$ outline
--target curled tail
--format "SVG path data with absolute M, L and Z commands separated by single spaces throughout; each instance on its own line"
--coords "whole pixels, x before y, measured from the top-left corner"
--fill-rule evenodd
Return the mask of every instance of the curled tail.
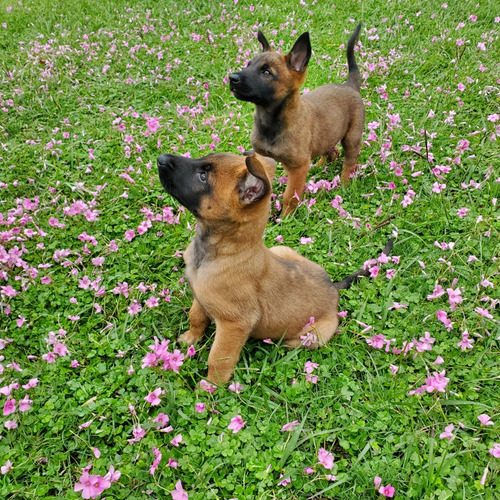
M 341 281 L 332 283 L 338 290 L 345 289 L 349 289 L 353 282 L 358 278 L 364 276 L 366 277 L 370 275 L 369 269 L 362 269 L 348 276 Z M 384 255 L 389 255 L 392 249 L 394 240 L 391 237 L 388 241 L 383 250 Z
M 359 92 L 361 84 L 361 79 L 359 69 L 356 63 L 354 52 L 354 47 L 356 43 L 359 33 L 361 29 L 361 23 L 359 23 L 349 39 L 347 46 L 347 57 L 349 73 L 348 78 L 345 84 L 358 91 Z

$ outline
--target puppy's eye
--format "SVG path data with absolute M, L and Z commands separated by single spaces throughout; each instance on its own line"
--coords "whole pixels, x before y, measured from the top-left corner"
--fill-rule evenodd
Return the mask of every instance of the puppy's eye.
M 268 69 L 264 69 L 262 72 L 262 74 L 266 76 L 270 76 L 271 74 L 271 73 Z
M 207 172 L 203 171 L 198 174 L 200 179 L 202 182 L 206 182 L 207 180 L 207 176 L 208 178 Z

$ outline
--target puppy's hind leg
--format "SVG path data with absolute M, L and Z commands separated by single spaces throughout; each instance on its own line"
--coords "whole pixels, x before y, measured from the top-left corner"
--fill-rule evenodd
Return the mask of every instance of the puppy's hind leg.
M 290 339 L 285 339 L 285 345 L 290 348 L 294 348 L 302 345 L 310 349 L 314 349 L 326 345 L 333 335 L 336 333 L 339 321 L 337 311 L 335 310 L 319 319 L 314 322 L 313 324 L 303 328 L 296 338 Z
M 190 326 L 189 330 L 180 336 L 179 335 L 178 341 L 186 343 L 188 345 L 193 345 L 199 340 L 210 323 L 210 319 L 198 301 L 195 298 L 189 312 Z
M 350 180 L 351 176 L 355 171 L 358 158 L 361 150 L 362 140 L 362 133 L 364 125 L 364 115 L 363 120 L 359 119 L 353 123 L 347 133 L 341 141 L 343 149 L 344 157 L 343 165 L 341 175 L 341 184 L 347 184 Z
M 288 260 L 299 262 L 308 261 L 307 259 L 291 248 L 286 246 L 276 246 L 268 249 L 275 254 L 279 256 Z

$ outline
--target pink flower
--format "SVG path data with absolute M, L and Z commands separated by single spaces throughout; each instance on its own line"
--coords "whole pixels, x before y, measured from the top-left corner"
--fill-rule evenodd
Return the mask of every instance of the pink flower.
M 16 408 L 16 403 L 15 399 L 8 398 L 6 401 L 3 408 L 3 416 L 7 416 L 15 412 Z
M 150 298 L 145 301 L 145 303 L 149 308 L 153 308 L 158 306 L 159 304 L 159 300 L 157 297 L 151 296 Z
M 461 290 L 457 287 L 455 290 L 451 288 L 447 288 L 447 292 L 449 297 L 449 302 L 452 307 L 449 309 L 454 310 L 457 304 L 461 303 L 464 299 L 461 295 Z
M 97 475 L 89 475 L 87 471 L 85 471 L 80 478 L 80 482 L 75 484 L 74 489 L 75 492 L 82 491 L 82 498 L 87 499 L 91 498 L 94 499 L 98 497 L 104 490 L 110 487 L 110 482 L 102 477 Z
M 446 311 L 438 310 L 436 314 L 438 320 L 442 322 L 447 330 L 449 331 L 453 328 L 451 320 L 448 319 Z
M 292 478 L 288 477 L 279 482 L 278 483 L 279 486 L 286 486 L 286 485 L 291 483 L 291 479 Z M 281 475 L 280 478 L 284 476 L 282 475 Z
M 60 342 L 57 342 L 54 346 L 53 351 L 56 355 L 57 354 L 62 357 L 66 357 L 65 356 L 70 354 L 69 350 L 67 349 L 66 345 Z
M 399 369 L 399 367 L 392 364 L 390 364 L 390 368 L 392 376 L 393 375 L 395 375 Z
M 440 184 L 440 183 L 436 181 L 433 186 L 432 191 L 436 193 L 440 193 L 446 188 L 446 184 Z
M 494 443 L 493 446 L 493 448 L 490 448 L 489 451 L 492 456 L 496 458 L 500 458 L 500 443 Z
M 1 473 L 4 475 L 8 473 L 12 467 L 13 464 L 12 463 L 10 460 L 7 460 L 6 464 L 0 468 Z
M 440 356 L 437 356 L 436 360 L 432 363 L 435 365 L 439 365 L 444 363 L 444 359 Z
M 135 231 L 131 229 L 125 231 L 125 239 L 129 241 L 132 241 L 134 239 L 135 235 Z
M 302 341 L 302 345 L 305 346 L 309 346 L 316 345 L 318 340 L 317 335 L 314 334 L 309 332 L 309 333 L 299 336 Z
M 485 485 L 487 477 L 489 470 L 487 466 L 484 470 L 483 474 L 480 481 L 480 483 L 483 487 Z
M 227 428 L 233 431 L 233 435 L 237 433 L 246 425 L 246 421 L 243 421 L 242 417 L 240 415 L 236 415 L 231 419 L 230 423 Z
M 310 374 L 314 371 L 313 370 L 319 367 L 319 364 L 309 361 L 307 361 L 304 366 L 304 372 Z
M 183 489 L 181 481 L 180 480 L 176 483 L 175 488 L 175 490 L 171 491 L 170 492 L 171 495 L 173 500 L 188 500 L 188 496 L 187 494 Z
M 386 344 L 387 340 L 383 334 L 379 334 L 375 336 L 367 339 L 366 338 L 366 342 L 374 348 L 379 349 L 383 348 Z
M 199 383 L 199 388 L 204 391 L 209 392 L 210 394 L 214 392 L 216 390 L 217 386 L 202 379 Z
M 28 381 L 28 383 L 22 386 L 25 390 L 27 390 L 34 387 L 38 384 L 39 380 L 37 378 L 33 378 Z
M 462 218 L 466 216 L 470 209 L 466 208 L 461 208 L 457 210 L 457 215 L 460 217 L 458 218 Z
M 189 357 L 194 356 L 196 354 L 196 350 L 194 346 L 192 345 L 187 349 L 186 356 Z
M 408 306 L 394 301 L 392 306 L 387 309 L 389 310 L 396 309 L 402 309 L 400 308 L 408 309 Z
M 142 306 L 134 299 L 132 304 L 130 305 L 128 309 L 128 313 L 132 316 L 138 313 L 142 310 Z
M 374 481 L 374 485 L 377 490 L 380 487 L 382 480 L 379 476 L 375 476 Z
M 156 132 L 160 127 L 159 122 L 160 118 L 157 118 L 151 117 L 147 119 L 146 124 L 148 128 L 151 132 Z
M 435 390 L 438 392 L 445 392 L 446 387 L 449 381 L 449 379 L 445 377 L 446 371 L 444 370 L 441 372 L 434 372 L 432 377 L 426 378 L 426 386 L 425 388 L 428 393 L 432 392 Z
M 378 489 L 379 493 L 386 497 L 392 498 L 394 496 L 395 490 L 389 483 L 387 486 L 381 486 L 379 490 Z
M 493 316 L 489 313 L 487 309 L 476 307 L 474 310 L 475 312 L 484 317 L 489 319 L 493 319 Z
M 196 412 L 201 413 L 205 412 L 206 406 L 204 403 L 197 403 L 196 402 L 195 407 Z
M 17 422 L 14 420 L 8 420 L 7 422 L 6 420 L 4 424 L 7 429 L 10 430 L 16 429 L 18 426 Z
M 473 339 L 469 339 L 469 334 L 467 330 L 465 330 L 462 334 L 462 340 L 456 344 L 461 348 L 462 351 L 467 351 L 465 350 L 469 348 L 472 349 L 474 340 Z
M 100 450 L 97 448 L 96 447 L 92 448 L 92 450 L 94 455 L 97 459 L 100 458 L 101 454 Z
M 318 456 L 319 464 L 323 465 L 326 469 L 330 470 L 333 469 L 334 465 L 334 460 L 333 455 L 323 448 L 320 448 L 318 452 Z
M 130 444 L 134 444 L 132 443 L 138 442 L 145 436 L 146 432 L 140 425 L 137 427 L 133 427 L 132 432 L 134 436 L 134 438 L 130 440 L 128 440 Z
M 292 431 L 298 424 L 299 426 L 299 421 L 295 420 L 284 425 L 281 429 L 281 431 Z
M 159 449 L 157 449 L 154 445 L 152 449 L 152 450 L 155 455 L 155 458 L 151 466 L 149 471 L 151 475 L 153 475 L 161 460 L 162 456 L 162 454 Z
M 432 344 L 436 341 L 434 340 L 436 339 L 431 337 L 429 332 L 425 331 L 427 332 L 424 332 L 424 337 L 420 337 L 419 340 L 420 341 L 416 346 L 417 351 L 420 352 L 428 351 L 432 350 Z
M 300 242 L 302 244 L 306 244 L 314 242 L 314 240 L 313 238 L 305 237 L 301 237 Z
M 440 434 L 440 439 L 451 439 L 453 436 L 452 431 L 454 430 L 454 426 L 455 425 L 451 424 L 445 427 L 445 431 Z
M 244 389 L 244 386 L 236 382 L 234 382 L 230 384 L 228 388 L 229 390 L 238 394 Z
M 111 464 L 108 472 L 104 477 L 104 479 L 110 482 L 110 483 L 117 482 L 121 476 L 121 472 L 119 471 L 115 471 L 114 466 L 112 465 Z
M 157 425 L 157 429 L 160 429 L 166 426 L 169 421 L 169 419 L 168 415 L 163 413 L 159 413 L 153 420 L 154 423 L 158 423 L 160 425 Z
M 479 421 L 480 421 L 482 426 L 487 426 L 494 425 L 494 423 L 495 422 L 491 421 L 491 417 L 486 414 L 482 414 L 478 416 Z
M 7 297 L 11 298 L 15 297 L 18 293 L 12 286 L 8 285 L 6 286 L 2 286 L 0 289 L 0 294 L 2 295 L 6 295 Z
M 152 392 L 145 397 L 144 398 L 145 401 L 150 403 L 152 406 L 156 406 L 160 404 L 161 400 L 159 397 L 163 392 L 161 388 L 157 388 Z
M 432 294 L 427 296 L 427 300 L 430 300 L 441 297 L 443 294 L 444 296 L 445 291 L 440 285 L 436 285 L 435 289 L 434 289 Z
M 173 446 L 178 447 L 179 445 L 182 441 L 182 436 L 183 435 L 179 434 L 175 436 L 170 442 Z

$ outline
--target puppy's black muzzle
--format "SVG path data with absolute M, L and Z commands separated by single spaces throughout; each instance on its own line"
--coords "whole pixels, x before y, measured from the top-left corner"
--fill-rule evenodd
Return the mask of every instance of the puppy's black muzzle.
M 237 87 L 241 82 L 241 75 L 238 73 L 234 73 L 229 76 L 230 87 L 232 91 L 234 87 Z
M 232 73 L 229 77 L 229 86 L 235 97 L 241 100 L 248 100 L 247 95 L 249 91 L 246 84 L 245 77 L 239 72 L 236 73 Z
M 173 155 L 169 154 L 160 154 L 157 159 L 157 163 L 159 171 L 163 169 L 168 168 L 171 164 L 173 159 Z
M 160 181 L 164 189 L 180 203 L 189 210 L 196 216 L 198 216 L 199 208 L 202 197 L 211 193 L 211 186 L 209 182 L 205 181 L 201 181 L 200 172 L 206 172 L 208 163 L 205 158 L 199 159 L 194 159 L 177 155 L 167 154 L 161 154 L 157 159 L 158 170 Z
M 169 154 L 162 154 L 158 156 L 157 161 L 158 170 L 160 181 L 164 189 L 170 192 L 171 184 L 172 172 L 174 169 L 174 156 Z

